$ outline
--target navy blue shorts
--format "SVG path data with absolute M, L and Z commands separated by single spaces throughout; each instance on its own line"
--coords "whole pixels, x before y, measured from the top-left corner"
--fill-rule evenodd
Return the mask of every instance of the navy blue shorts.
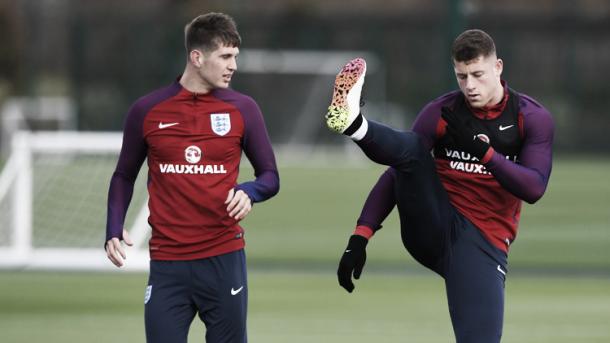
M 396 171 L 395 188 L 395 196 L 400 218 L 403 245 L 418 262 L 442 276 L 445 280 L 448 303 L 454 331 L 458 343 L 490 343 L 499 342 L 502 334 L 504 303 L 504 286 L 507 269 L 507 256 L 505 252 L 492 245 L 473 224 L 464 217 L 453 207 L 436 171 L 435 165 L 431 154 L 423 145 L 418 135 L 411 132 L 400 132 L 374 122 L 369 122 L 368 132 L 364 138 L 357 143 L 367 156 L 375 162 L 393 167 Z
M 248 295 L 245 253 L 243 249 L 234 252 L 203 259 L 187 261 L 150 261 L 150 273 L 145 298 L 145 323 L 147 342 L 170 342 L 174 343 L 187 342 L 189 329 L 196 313 L 206 326 L 206 343 L 238 343 L 247 342 L 246 323 Z

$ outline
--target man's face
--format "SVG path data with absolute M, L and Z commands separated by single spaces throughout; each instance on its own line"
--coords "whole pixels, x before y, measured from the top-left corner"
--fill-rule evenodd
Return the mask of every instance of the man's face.
M 480 56 L 472 60 L 465 62 L 458 62 L 454 61 L 454 70 L 459 87 L 462 92 L 471 106 L 475 108 L 480 108 L 494 105 L 502 99 L 503 94 L 501 82 L 501 75 L 503 67 L 502 61 L 493 54 L 486 57 Z
M 227 88 L 229 85 L 232 77 L 237 68 L 236 60 L 239 53 L 239 48 L 221 45 L 218 49 L 210 52 L 202 53 L 200 58 L 200 65 L 198 69 L 198 73 L 205 86 L 210 89 L 221 88 Z

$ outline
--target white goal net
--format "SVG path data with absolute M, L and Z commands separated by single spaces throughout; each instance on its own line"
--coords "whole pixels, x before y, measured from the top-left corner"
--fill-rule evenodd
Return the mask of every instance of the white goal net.
M 103 247 L 105 238 L 106 206 L 109 182 L 115 167 L 122 140 L 121 133 L 43 132 L 19 132 L 13 136 L 11 153 L 0 175 L 0 268 L 88 269 L 116 269 L 106 257 Z M 129 249 L 125 270 L 145 270 L 148 266 L 148 254 L 147 245 L 150 230 L 147 222 L 148 212 L 146 204 L 146 170 L 144 166 L 137 182 L 126 222 L 126 226 L 135 242 L 135 246 Z

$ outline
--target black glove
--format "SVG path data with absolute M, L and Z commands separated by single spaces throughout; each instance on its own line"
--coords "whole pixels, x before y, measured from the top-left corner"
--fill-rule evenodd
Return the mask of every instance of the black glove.
M 351 278 L 353 272 L 354 279 L 359 279 L 363 269 L 366 259 L 366 246 L 368 242 L 368 239 L 359 235 L 352 235 L 344 252 L 340 261 L 337 273 L 339 284 L 350 293 L 354 290 L 354 285 Z
M 477 133 L 474 128 L 472 118 L 468 116 L 461 116 L 454 112 L 449 107 L 442 107 L 442 112 L 441 116 L 448 124 L 446 128 L 448 137 L 457 147 L 481 160 L 490 147 L 489 143 L 485 142 L 477 137 Z

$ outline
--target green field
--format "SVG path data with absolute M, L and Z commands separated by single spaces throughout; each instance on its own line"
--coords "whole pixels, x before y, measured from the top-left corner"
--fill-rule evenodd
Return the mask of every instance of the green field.
M 280 194 L 269 202 L 255 205 L 253 212 L 244 222 L 250 271 L 249 337 L 251 342 L 449 342 L 453 341 L 442 280 L 415 263 L 401 245 L 396 212 L 392 213 L 369 246 L 367 266 L 354 294 L 346 294 L 335 281 L 336 264 L 351 232 L 368 191 L 383 169 L 367 163 L 349 167 L 326 167 L 319 161 L 308 167 L 284 165 L 280 157 L 282 183 Z M 524 204 L 519 236 L 510 252 L 504 342 L 610 342 L 610 182 L 605 181 L 610 167 L 610 160 L 560 158 L 556 160 L 547 195 L 534 206 Z M 30 271 L 0 271 L 0 342 L 104 342 L 112 340 L 143 342 L 143 295 L 147 275 L 122 273 L 77 273 Z M 58 240 L 72 245 L 99 246 L 103 236 L 105 195 L 113 164 L 97 174 L 104 178 L 90 178 L 88 170 L 101 169 L 97 164 L 70 166 L 87 177 L 80 181 L 56 162 L 57 173 L 50 167 L 44 168 L 47 179 L 39 183 L 49 201 L 38 198 L 34 205 L 42 211 L 35 219 L 35 240 L 51 246 Z M 97 190 L 94 202 L 78 207 L 51 199 L 72 197 L 69 193 L 58 195 L 56 188 L 81 194 L 85 186 Z M 191 332 L 191 342 L 203 342 L 203 326 L 197 319 Z M 46 227 L 53 213 L 63 219 Z M 242 178 L 249 178 L 251 170 L 243 169 Z M 63 225 L 68 217 L 75 227 Z M 139 194 L 134 203 L 144 198 Z
M 364 273 L 354 294 L 348 294 L 337 286 L 333 269 L 313 273 L 250 271 L 249 338 L 251 342 L 350 342 L 354 343 L 415 342 L 452 342 L 452 334 L 441 279 L 430 275 L 400 273 L 393 275 L 382 273 Z M 141 274 L 2 273 L 0 275 L 0 335 L 2 343 L 23 342 L 143 342 L 143 295 L 147 275 Z M 527 343 L 610 342 L 610 279 L 541 277 L 518 276 L 508 280 L 507 287 L 507 301 L 504 342 Z M 190 342 L 203 342 L 203 326 L 197 318 L 191 330 Z

